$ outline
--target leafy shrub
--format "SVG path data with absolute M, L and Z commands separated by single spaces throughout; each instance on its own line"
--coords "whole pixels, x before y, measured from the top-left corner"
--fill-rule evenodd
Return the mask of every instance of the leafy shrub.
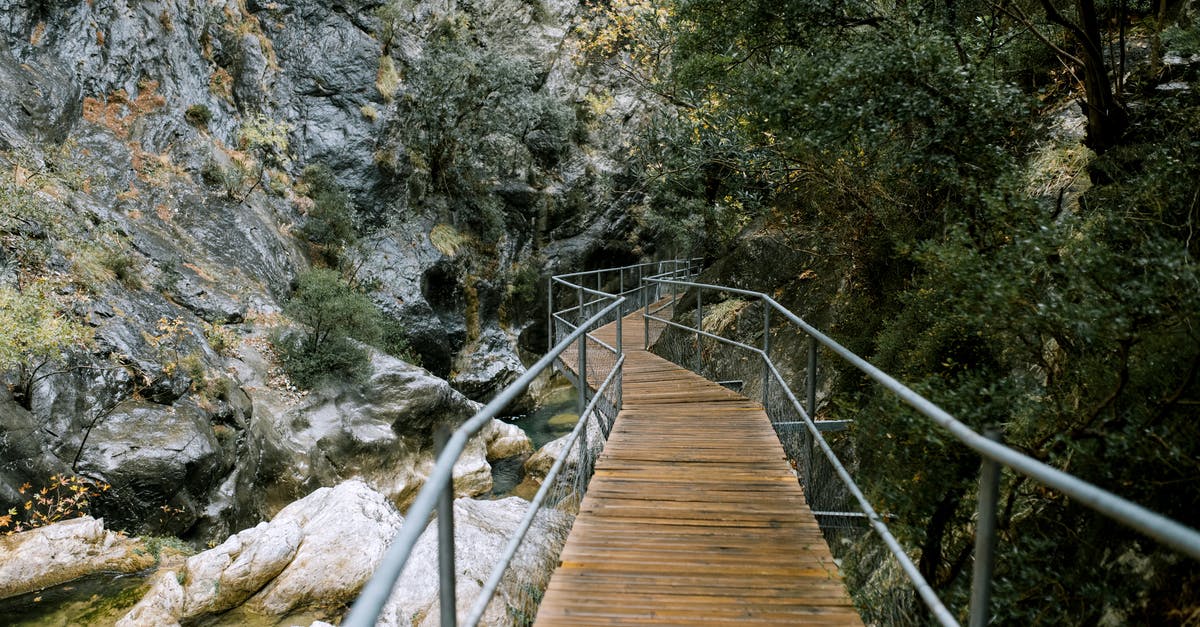
M 65 312 L 70 303 L 58 293 L 60 286 L 52 282 L 40 280 L 18 289 L 5 285 L 0 287 L 0 371 L 20 367 L 31 362 L 39 362 L 58 359 L 69 348 L 86 346 L 92 342 L 93 330 Z
M 295 384 L 301 388 L 310 389 L 326 381 L 358 381 L 367 375 L 368 357 L 366 351 L 352 342 L 349 338 L 341 336 L 326 339 L 322 344 L 312 345 L 308 337 L 293 333 L 272 336 L 272 340 L 281 357 L 284 369 Z
M 204 334 L 207 341 L 212 349 L 219 354 L 229 356 L 238 343 L 238 338 L 236 332 L 220 322 L 206 325 Z
M 379 342 L 381 332 L 381 315 L 369 298 L 346 282 L 335 270 L 317 267 L 298 276 L 296 289 L 285 307 L 285 313 L 306 327 L 303 331 L 277 334 L 273 339 L 283 359 L 285 368 L 294 381 L 303 387 L 311 388 L 326 378 L 355 380 L 366 374 L 367 354 L 351 341 L 351 337 L 369 343 Z
M 200 104 L 189 106 L 185 113 L 185 120 L 190 124 L 198 128 L 206 128 L 209 123 L 212 119 L 213 115 L 211 111 L 206 105 Z
M 314 202 L 307 219 L 300 232 L 307 241 L 319 245 L 328 254 L 335 259 L 357 240 L 355 216 L 353 204 L 349 196 L 337 182 L 332 172 L 325 166 L 316 165 L 305 168 L 302 177 L 302 183 L 308 188 L 308 195 Z
M 520 320 L 538 314 L 540 303 L 539 299 L 541 282 L 540 265 L 535 260 L 519 265 L 512 273 L 506 295 L 503 311 L 504 317 L 511 321 Z

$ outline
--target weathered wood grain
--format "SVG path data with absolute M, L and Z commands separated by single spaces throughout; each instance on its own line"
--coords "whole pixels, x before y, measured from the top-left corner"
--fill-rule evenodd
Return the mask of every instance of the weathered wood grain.
M 731 391 L 640 349 L 643 341 L 640 313 L 623 320 L 623 345 L 626 351 L 623 385 L 623 407 L 607 443 L 536 618 L 535 625 L 717 625 L 724 624 L 823 625 L 862 625 L 787 458 L 761 406 Z M 615 346 L 615 324 L 598 330 L 600 340 Z M 589 382 L 597 386 L 596 373 L 590 373 Z

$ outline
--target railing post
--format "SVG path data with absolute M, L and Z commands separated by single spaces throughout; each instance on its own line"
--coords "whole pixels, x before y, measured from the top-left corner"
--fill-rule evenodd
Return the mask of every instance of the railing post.
M 587 366 L 587 343 L 588 333 L 586 331 L 580 335 L 578 342 L 578 378 L 579 384 L 577 406 L 578 412 L 582 418 L 583 411 L 587 404 L 588 389 Z
M 548 345 L 547 352 L 551 352 L 555 344 L 554 304 L 553 297 L 553 289 L 554 279 L 552 275 L 548 280 L 548 293 L 547 297 L 548 301 L 548 314 L 547 323 Z
M 818 359 L 818 343 L 815 337 L 809 336 L 808 354 L 806 378 L 807 398 L 806 409 L 811 420 L 815 421 Z
M 764 363 L 763 364 L 762 403 L 765 411 L 769 409 L 769 394 L 771 374 L 770 364 L 770 305 L 763 299 L 763 336 L 762 347 Z
M 999 491 L 1000 469 L 998 462 L 984 457 L 981 464 L 980 484 L 977 511 L 978 517 L 975 538 L 974 563 L 968 627 L 985 627 L 989 621 L 990 611 L 990 593 L 996 535 L 996 514 Z M 988 427 L 984 433 L 985 437 L 997 442 L 1001 441 L 1000 432 L 994 427 Z
M 695 371 L 700 374 L 703 368 L 702 345 L 702 335 L 701 335 L 703 315 L 702 308 L 702 288 L 696 288 L 696 345 L 696 364 Z
M 621 307 L 617 307 L 616 328 L 616 351 L 618 358 L 623 352 L 623 312 Z
M 446 485 L 439 497 L 437 509 L 439 570 L 440 582 L 440 603 L 441 625 L 445 627 L 456 627 L 456 608 L 453 503 L 455 497 L 452 478 Z M 440 456 L 450 438 L 450 431 L 447 425 L 440 425 L 435 432 L 435 444 L 436 456 Z
M 580 327 L 587 318 L 585 310 L 585 294 L 581 284 L 577 287 L 578 299 L 578 309 L 579 317 L 576 324 L 576 328 Z
M 578 442 L 580 449 L 579 467 L 580 471 L 578 488 L 581 496 L 586 488 L 588 481 L 588 465 L 589 460 L 588 427 L 586 423 L 589 417 L 585 412 L 588 402 L 589 385 L 587 375 L 587 342 L 588 334 L 586 330 L 579 338 L 579 368 L 580 374 L 579 379 L 580 383 L 578 407 L 579 420 L 586 422 L 581 430 Z
M 815 422 L 818 357 L 818 343 L 815 337 L 809 336 L 806 376 L 806 410 L 810 420 Z M 804 480 L 805 498 L 811 507 L 825 509 L 825 503 L 816 503 L 817 493 L 814 483 L 813 470 L 814 466 L 813 459 L 815 455 L 816 443 L 815 438 L 805 430 L 804 465 Z
M 624 296 L 625 289 L 624 274 L 624 268 L 619 269 L 619 290 L 618 295 L 619 297 Z
M 644 341 L 643 350 L 649 350 L 650 335 L 649 326 L 650 322 L 649 317 L 650 313 L 651 299 L 645 298 L 643 317 Z M 646 287 L 649 288 L 648 284 Z
M 638 272 L 637 285 L 637 292 L 639 296 L 639 300 L 635 302 L 640 306 L 644 301 L 648 300 L 646 297 L 646 291 L 647 287 L 643 282 L 643 265 L 639 264 L 637 267 Z

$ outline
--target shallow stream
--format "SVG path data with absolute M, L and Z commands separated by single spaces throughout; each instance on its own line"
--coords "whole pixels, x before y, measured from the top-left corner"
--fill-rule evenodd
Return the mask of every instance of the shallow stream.
M 578 422 L 577 403 L 578 395 L 573 385 L 560 376 L 555 376 L 543 391 L 537 407 L 531 413 L 501 418 L 505 422 L 519 426 L 532 441 L 535 452 L 546 444 L 570 433 Z M 492 496 L 496 498 L 511 496 L 524 478 L 524 463 L 527 458 L 522 456 L 492 462 L 493 486 Z

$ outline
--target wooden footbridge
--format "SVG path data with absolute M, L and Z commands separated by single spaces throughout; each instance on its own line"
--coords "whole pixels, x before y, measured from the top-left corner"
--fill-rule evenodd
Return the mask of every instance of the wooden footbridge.
M 956 627 L 964 616 L 972 627 L 988 625 L 1001 467 L 1031 479 L 1192 559 L 1200 560 L 1200 532 L 1050 466 L 979 433 L 819 331 L 763 293 L 695 282 L 693 260 L 673 260 L 554 276 L 549 285 L 551 347 L 545 356 L 445 439 L 434 468 L 406 514 L 405 523 L 342 624 L 346 627 L 375 626 L 431 516 L 437 511 L 440 625 L 447 626 L 489 624 L 525 623 L 536 610 L 535 625 L 712 625 L 717 624 L 864 625 L 860 609 L 872 624 L 927 622 Z M 937 429 L 982 457 L 969 606 L 948 609 L 820 433 L 839 426 L 815 420 L 819 351 L 827 351 L 906 403 Z M 472 601 L 456 594 L 453 467 L 473 438 L 554 363 L 566 368 L 584 391 L 580 421 L 569 436 L 488 578 Z M 878 541 L 879 561 L 858 562 L 858 568 L 894 568 L 904 576 L 872 592 L 855 608 L 812 511 L 810 501 L 828 518 L 857 516 L 874 535 L 859 534 L 858 542 Z M 762 405 L 646 351 L 655 330 L 666 325 L 696 340 L 690 347 L 667 337 L 663 352 L 677 359 L 690 350 L 702 372 L 707 339 L 752 355 L 762 363 Z M 509 569 L 541 509 L 577 505 L 579 510 L 544 595 L 528 581 L 512 576 Z M 771 358 L 772 315 L 808 337 L 804 406 Z M 758 304 L 762 327 L 741 332 L 762 342 L 755 347 L 707 332 L 704 306 L 732 296 Z M 810 493 L 806 495 L 778 437 L 793 444 L 797 425 L 812 437 L 797 449 Z M 590 436 L 588 426 L 599 426 L 608 440 Z M 922 606 L 907 607 L 902 598 L 919 599 Z M 687 309 L 672 317 L 680 302 Z
M 623 405 L 601 455 L 534 625 L 762 624 L 862 625 L 778 438 L 760 404 L 641 349 L 646 332 L 640 311 L 622 320 L 624 354 Z M 617 345 L 615 323 L 599 329 L 592 335 L 611 346 Z

